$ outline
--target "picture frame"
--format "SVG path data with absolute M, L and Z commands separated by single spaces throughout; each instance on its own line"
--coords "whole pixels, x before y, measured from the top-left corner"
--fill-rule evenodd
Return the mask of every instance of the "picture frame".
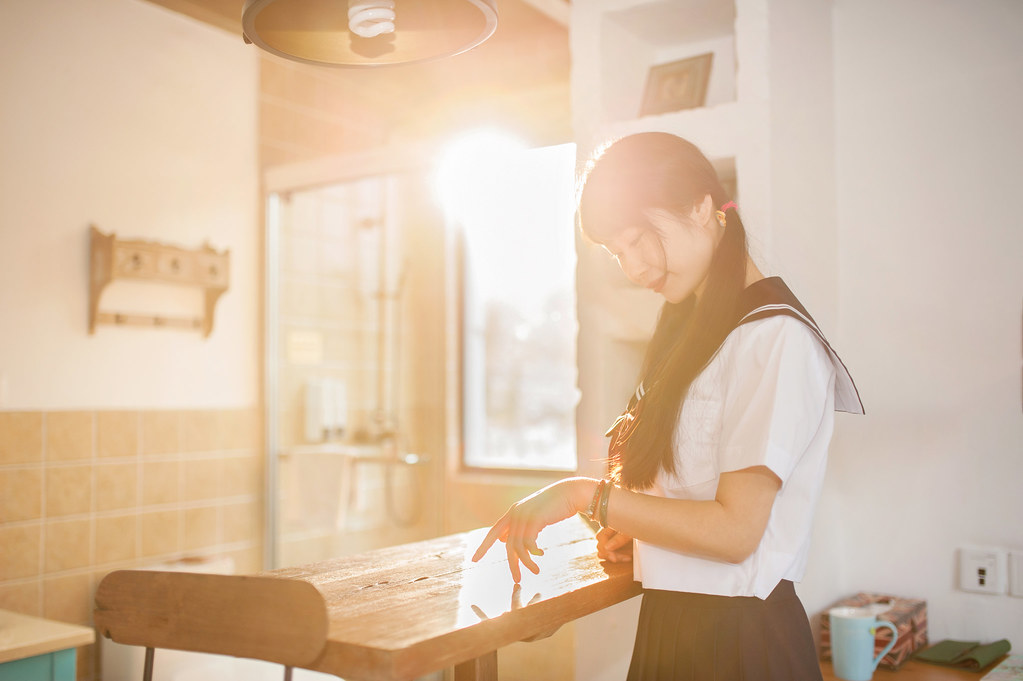
M 648 116 L 704 106 L 713 59 L 713 53 L 706 53 L 672 62 L 652 66 L 649 71 L 639 116 Z

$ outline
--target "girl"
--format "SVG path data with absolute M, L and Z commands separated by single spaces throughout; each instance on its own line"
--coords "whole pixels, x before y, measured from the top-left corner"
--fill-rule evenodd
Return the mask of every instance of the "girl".
M 578 477 L 561 480 L 514 504 L 489 532 L 473 558 L 478 561 L 499 538 L 505 543 L 511 574 L 518 583 L 521 565 L 537 574 L 537 533 L 546 526 L 583 511 L 599 522 L 597 554 L 608 561 L 633 561 L 634 575 L 645 587 L 628 680 L 709 679 L 803 680 L 821 678 L 808 619 L 792 585 L 804 574 L 814 508 L 819 497 L 836 409 L 863 413 L 852 379 L 808 313 L 778 277 L 765 278 L 749 257 L 743 223 L 707 158 L 689 142 L 667 133 L 641 133 L 616 141 L 588 166 L 579 200 L 579 219 L 586 237 L 607 249 L 631 281 L 663 296 L 665 302 L 644 359 L 640 383 L 626 410 L 610 429 L 609 476 L 601 481 Z

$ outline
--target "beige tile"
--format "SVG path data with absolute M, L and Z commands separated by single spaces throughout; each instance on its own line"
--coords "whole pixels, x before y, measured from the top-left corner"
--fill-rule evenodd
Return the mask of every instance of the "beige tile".
M 225 505 L 222 510 L 223 516 L 223 543 L 231 543 L 257 540 L 261 537 L 262 523 L 262 508 L 260 504 L 253 502 L 248 503 Z
M 84 567 L 90 565 L 90 521 L 86 519 L 79 520 L 47 522 L 45 529 L 45 548 L 44 571 L 49 573 Z
M 138 476 L 138 464 L 133 463 L 98 464 L 94 467 L 95 483 L 95 507 L 97 511 L 117 510 L 135 507 L 137 502 Z
M 42 523 L 34 523 L 29 525 L 0 527 L 0 545 L 4 550 L 0 552 L 0 582 L 5 580 L 37 576 L 40 572 L 40 545 L 42 534 Z
M 141 450 L 144 455 L 170 454 L 180 452 L 179 435 L 180 412 L 175 411 L 148 411 L 141 414 Z
M 298 408 L 292 409 L 283 409 L 281 415 L 281 420 L 279 424 L 279 435 L 282 446 L 286 448 L 306 443 L 305 433 L 304 416 L 302 411 Z
M 43 580 L 43 616 L 49 619 L 75 624 L 89 625 L 93 608 L 92 574 L 82 574 L 47 578 Z
M 237 410 L 219 410 L 212 413 L 216 421 L 215 428 L 215 434 L 216 440 L 214 444 L 215 449 L 222 451 L 235 448 L 233 442 L 237 432 L 235 424 L 237 420 Z
M 38 466 L 28 469 L 0 470 L 0 523 L 39 519 L 42 514 L 42 481 L 43 477 L 42 468 Z
M 149 557 L 180 552 L 179 520 L 182 512 L 175 510 L 145 513 L 141 515 L 142 530 L 141 535 L 141 550 L 142 556 Z
M 31 463 L 42 461 L 43 448 L 43 418 L 40 412 L 0 412 L 0 464 Z
M 187 551 L 200 549 L 212 546 L 218 543 L 217 518 L 217 507 L 205 507 L 194 509 L 187 509 L 183 510 L 184 524 L 183 549 Z
M 218 457 L 198 459 L 181 461 L 184 473 L 183 486 L 181 492 L 182 500 L 188 501 L 207 500 L 215 498 L 219 495 L 222 464 L 222 460 Z
M 96 565 L 134 560 L 136 556 L 138 517 L 133 514 L 121 516 L 96 518 L 95 524 L 95 538 L 94 561 Z
M 47 466 L 45 470 L 45 494 L 46 502 L 45 507 L 47 517 L 56 517 L 90 512 L 92 496 L 92 465 L 82 465 L 56 466 Z
M 8 584 L 0 584 L 0 609 L 32 616 L 42 616 L 41 603 L 42 585 L 41 580 L 32 580 L 32 581 Z
M 246 495 L 261 495 L 263 480 L 263 462 L 261 457 L 255 456 L 225 458 L 223 461 L 221 494 L 226 497 Z
M 245 575 L 257 573 L 264 569 L 263 565 L 262 546 L 261 542 L 250 548 L 226 552 L 225 555 L 229 556 L 234 562 L 235 573 Z
M 188 453 L 195 452 L 207 452 L 219 450 L 219 426 L 218 411 L 189 411 L 181 413 L 180 432 L 180 451 Z
M 97 440 L 97 457 L 123 457 L 136 456 L 139 451 L 140 418 L 138 412 L 126 411 L 113 411 L 109 412 L 98 412 L 96 418 Z
M 176 461 L 144 461 L 142 467 L 142 505 L 151 505 L 175 503 L 179 500 L 179 475 L 180 463 Z
M 323 560 L 332 554 L 330 540 L 321 537 L 303 538 L 284 538 L 280 547 L 282 565 L 301 565 Z
M 67 461 L 91 459 L 93 451 L 93 412 L 76 411 L 70 412 L 50 412 L 46 414 L 45 433 L 45 456 L 48 461 Z
M 223 449 L 237 450 L 242 449 L 251 451 L 260 447 L 262 442 L 262 421 L 257 410 L 251 409 L 227 410 L 221 413 L 221 443 Z
M 249 410 L 248 414 L 243 417 L 241 439 L 238 443 L 241 447 L 254 452 L 259 452 L 264 450 L 264 420 L 262 411 L 257 409 Z

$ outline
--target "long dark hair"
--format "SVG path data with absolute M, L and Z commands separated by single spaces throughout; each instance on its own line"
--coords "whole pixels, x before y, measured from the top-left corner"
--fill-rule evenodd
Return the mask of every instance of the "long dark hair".
M 613 433 L 609 454 L 611 476 L 623 485 L 636 490 L 650 487 L 661 470 L 675 474 L 673 438 L 682 404 L 693 380 L 712 357 L 735 324 L 738 298 L 744 287 L 747 256 L 746 232 L 737 212 L 731 207 L 726 214 L 726 228 L 713 256 L 705 287 L 698 299 L 694 294 L 679 303 L 664 302 L 645 355 L 640 375 L 646 394 L 619 420 Z M 614 142 L 591 161 L 584 174 L 579 195 L 579 217 L 582 230 L 601 224 L 603 234 L 628 225 L 644 224 L 655 230 L 643 216 L 646 209 L 662 209 L 683 217 L 709 193 L 716 209 L 730 201 L 711 163 L 697 147 L 682 138 L 667 133 L 651 132 L 631 135 Z

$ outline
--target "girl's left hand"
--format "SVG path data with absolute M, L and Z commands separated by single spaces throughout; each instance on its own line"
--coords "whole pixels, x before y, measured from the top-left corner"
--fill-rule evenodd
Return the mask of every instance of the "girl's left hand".
M 633 539 L 610 528 L 601 528 L 596 535 L 597 543 L 597 554 L 599 558 L 613 562 L 631 562 L 633 554 Z
M 594 482 L 583 478 L 571 478 L 556 482 L 515 503 L 490 530 L 471 559 L 475 562 L 482 558 L 498 539 L 505 542 L 510 572 L 516 584 L 521 578 L 519 562 L 536 575 L 540 569 L 531 556 L 543 556 L 543 551 L 537 547 L 536 539 L 540 531 L 547 526 L 568 518 L 578 511 L 575 499 L 586 495 L 585 484 Z

